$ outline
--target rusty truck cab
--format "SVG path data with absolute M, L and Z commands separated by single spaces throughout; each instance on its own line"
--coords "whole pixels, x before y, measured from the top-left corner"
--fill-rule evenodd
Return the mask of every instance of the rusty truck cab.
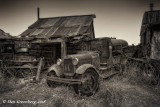
M 58 38 L 60 39 L 56 39 L 48 41 L 47 43 L 51 44 L 59 42 L 60 44 L 61 42 L 61 57 L 58 58 L 56 63 L 49 67 L 47 75 L 47 85 L 53 87 L 57 82 L 60 83 L 65 83 L 73 85 L 76 92 L 77 93 L 79 93 L 79 88 L 82 87 L 81 89 L 81 93 L 84 94 L 91 95 L 97 91 L 98 87 L 98 81 L 99 75 L 97 69 L 100 65 L 100 60 L 98 52 L 94 51 L 82 51 L 78 49 L 77 50 L 73 49 L 68 49 L 76 45 L 71 43 L 66 39 L 64 38 Z M 87 84 L 89 84 L 89 83 L 93 85 L 90 85 L 90 89 L 88 89 Z M 81 86 L 82 83 L 87 85 L 83 85 Z

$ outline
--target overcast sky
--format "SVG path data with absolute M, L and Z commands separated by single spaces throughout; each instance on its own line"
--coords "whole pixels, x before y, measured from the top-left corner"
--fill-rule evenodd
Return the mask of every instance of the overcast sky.
M 156 10 L 160 9 L 160 0 L 0 0 L 0 29 L 1 29 L 10 34 L 16 36 L 20 34 L 27 29 L 27 27 L 34 23 L 37 19 L 37 7 L 40 7 L 40 18 L 49 17 L 65 16 L 74 15 L 96 14 L 96 18 L 94 20 L 95 37 L 115 37 L 119 39 L 123 39 L 128 41 L 130 45 L 131 44 L 138 44 L 140 40 L 139 41 L 140 30 L 142 19 L 144 12 L 149 10 L 149 4 L 151 1 L 154 2 L 154 9 Z

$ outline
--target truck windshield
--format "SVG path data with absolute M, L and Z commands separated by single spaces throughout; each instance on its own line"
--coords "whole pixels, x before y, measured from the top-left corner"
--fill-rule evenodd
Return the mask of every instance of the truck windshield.
M 78 51 L 82 50 L 78 48 L 80 47 L 75 44 L 69 43 L 66 44 L 67 49 L 66 52 L 67 50 L 67 55 L 77 54 L 78 52 Z

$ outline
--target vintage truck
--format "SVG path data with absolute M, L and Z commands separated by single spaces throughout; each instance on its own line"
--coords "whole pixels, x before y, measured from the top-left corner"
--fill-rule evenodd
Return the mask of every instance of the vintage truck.
M 47 41 L 33 41 L 32 44 L 35 48 L 37 44 L 42 46 L 40 47 L 52 46 L 52 48 L 54 48 L 49 50 L 53 50 L 51 54 L 55 57 L 50 57 L 50 61 L 54 65 L 51 65 L 48 69 L 46 78 L 48 86 L 53 87 L 60 83 L 64 83 L 73 85 L 75 92 L 80 94 L 83 95 L 91 96 L 92 95 L 96 92 L 99 87 L 99 80 L 103 78 L 105 78 L 117 73 L 120 73 L 122 69 L 125 64 L 125 59 L 123 56 L 123 48 L 127 46 L 128 44 L 126 41 L 113 38 L 109 38 L 105 37 L 106 38 L 100 38 L 90 39 L 82 41 L 74 41 L 76 40 L 71 41 L 71 39 L 63 38 L 58 38 Z

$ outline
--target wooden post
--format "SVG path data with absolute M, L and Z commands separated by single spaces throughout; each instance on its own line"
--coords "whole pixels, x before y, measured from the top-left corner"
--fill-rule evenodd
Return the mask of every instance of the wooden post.
M 38 67 L 36 78 L 36 80 L 38 83 L 40 79 L 40 75 L 42 63 L 43 58 L 40 58 L 40 61 Z
M 111 42 L 109 42 L 109 66 L 113 67 L 113 60 L 112 51 L 112 47 L 113 49 Z

